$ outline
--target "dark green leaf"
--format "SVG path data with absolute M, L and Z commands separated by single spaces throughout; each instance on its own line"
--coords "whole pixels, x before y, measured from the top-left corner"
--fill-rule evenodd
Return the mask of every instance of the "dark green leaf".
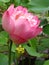
M 1 32 L 0 33 L 0 44 L 2 45 L 7 44 L 8 39 L 8 35 L 7 32 L 3 31 Z
M 0 16 L 0 23 L 1 25 L 1 21 L 2 17 L 1 19 L 1 13 Z
M 43 58 L 39 58 L 39 59 L 35 61 L 35 65 L 43 65 L 44 61 Z
M 9 0 L 0 0 L 0 2 L 4 2 L 5 3 L 11 1 Z
M 0 65 L 8 65 L 8 57 L 5 55 L 0 53 Z
M 49 38 L 42 38 L 40 41 L 42 46 L 48 48 L 49 48 Z
M 34 56 L 41 57 L 43 54 L 38 53 L 33 47 L 30 47 L 26 45 L 22 46 L 25 48 L 29 55 Z
M 36 12 L 41 12 L 49 10 L 49 0 L 30 0 L 29 4 L 32 5 L 32 8 L 29 8 Z
M 12 47 L 12 52 L 15 52 L 16 50 L 16 46 L 13 42 Z
M 48 24 L 43 27 L 43 31 L 44 33 L 49 35 L 49 24 Z
M 0 52 L 8 52 L 8 46 L 2 45 L 0 45 Z
M 49 0 L 32 0 L 29 2 L 31 5 L 43 7 L 44 5 L 44 7 L 48 7 L 49 5 Z
M 4 12 L 7 8 L 7 6 L 4 2 L 0 2 L 0 7 L 3 12 L 4 9 Z
M 49 60 L 45 61 L 46 62 L 42 65 L 49 65 Z
M 30 10 L 37 13 L 42 13 L 49 10 L 49 7 L 36 7 L 38 6 L 34 7 L 33 6 L 28 9 Z
M 16 6 L 20 5 L 21 1 L 22 0 L 14 0 Z
M 28 42 L 32 48 L 33 47 L 35 50 L 37 45 L 37 40 L 38 39 L 34 38 L 30 40 L 28 40 Z
M 49 23 L 48 22 L 47 19 L 43 19 L 45 18 L 39 20 L 41 20 L 41 21 L 40 25 L 44 25 Z

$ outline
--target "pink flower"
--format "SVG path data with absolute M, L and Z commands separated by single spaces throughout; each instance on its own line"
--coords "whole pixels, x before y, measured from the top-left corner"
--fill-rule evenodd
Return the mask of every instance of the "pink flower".
M 18 44 L 23 43 L 32 38 L 36 37 L 42 30 L 43 29 L 39 27 L 40 21 L 37 16 L 33 14 L 28 12 L 27 8 L 21 7 L 23 6 L 19 6 L 15 8 L 14 7 L 13 3 L 7 10 L 7 11 L 4 12 L 2 19 L 2 25 L 4 29 L 4 30 L 8 32 L 10 37 L 14 42 Z

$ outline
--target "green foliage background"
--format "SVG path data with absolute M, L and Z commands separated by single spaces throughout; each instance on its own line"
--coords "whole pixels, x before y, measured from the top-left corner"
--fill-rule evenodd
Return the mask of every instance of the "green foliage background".
M 36 65 L 40 65 L 38 64 L 43 65 L 49 65 L 49 0 L 0 0 L 0 65 L 8 65 L 8 54 L 9 48 L 8 41 L 9 37 L 7 33 L 7 32 L 4 31 L 2 27 L 2 15 L 7 8 L 12 4 L 16 5 L 15 6 L 15 7 L 20 5 L 28 8 L 28 11 L 33 13 L 37 15 L 41 21 L 40 27 L 41 25 L 43 27 L 43 31 L 41 35 L 40 35 L 35 38 L 28 41 L 27 44 L 22 44 L 22 48 L 23 46 L 27 52 L 25 52 L 29 55 L 40 59 L 41 58 L 44 58 L 44 61 L 41 60 L 43 59 L 39 60 L 36 59 L 35 64 Z M 17 47 L 14 43 L 12 46 L 12 50 L 10 51 L 12 51 L 11 55 L 12 53 L 11 64 L 15 62 L 12 61 L 17 58 L 15 57 L 18 57 L 19 54 L 16 52 L 16 47 Z M 48 60 L 45 60 L 46 59 Z

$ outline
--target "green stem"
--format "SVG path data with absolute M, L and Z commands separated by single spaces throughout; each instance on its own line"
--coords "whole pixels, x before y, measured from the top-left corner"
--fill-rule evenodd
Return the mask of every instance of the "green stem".
M 18 65 L 18 59 L 16 59 L 16 65 Z
M 11 65 L 11 54 L 12 42 L 13 41 L 9 40 L 9 65 Z

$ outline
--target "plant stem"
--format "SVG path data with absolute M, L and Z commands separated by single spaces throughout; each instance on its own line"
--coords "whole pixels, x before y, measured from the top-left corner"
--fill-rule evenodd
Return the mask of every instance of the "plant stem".
M 18 65 L 18 59 L 16 59 L 16 65 Z
M 12 42 L 13 41 L 9 40 L 9 65 L 11 65 L 11 54 Z

